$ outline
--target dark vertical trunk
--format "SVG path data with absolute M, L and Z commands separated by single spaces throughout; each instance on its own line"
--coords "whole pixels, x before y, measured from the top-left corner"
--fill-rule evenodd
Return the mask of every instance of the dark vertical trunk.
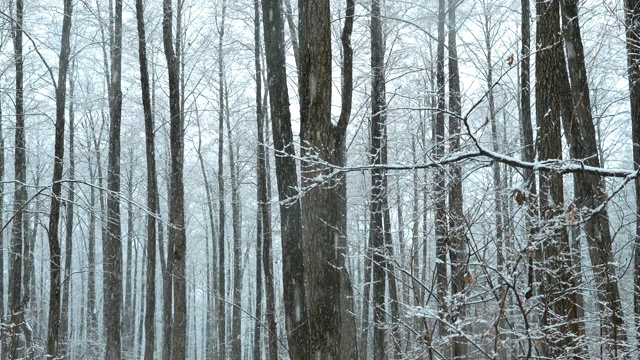
M 61 183 L 63 167 L 66 87 L 66 80 L 69 63 L 72 4 L 71 0 L 65 1 L 61 49 L 59 59 L 59 68 L 56 91 L 56 122 L 53 179 L 48 233 L 49 237 L 50 257 L 50 281 L 49 318 L 46 355 L 56 358 L 58 349 L 60 321 L 60 308 L 61 260 L 59 234 Z M 20 126 L 16 122 L 16 179 L 23 184 L 26 169 L 24 149 L 24 121 L 22 109 L 18 110 L 18 102 L 22 108 L 22 84 L 19 86 L 20 95 L 16 94 L 16 115 L 22 118 Z M 22 83 L 22 54 L 21 34 L 18 41 L 17 33 L 21 33 L 22 19 L 22 1 L 18 0 L 18 29 L 16 29 L 16 77 L 16 84 L 19 76 Z M 26 198 L 26 189 L 22 188 L 21 192 L 16 194 L 16 204 L 19 200 L 23 205 Z M 22 216 L 14 218 L 14 230 L 22 227 Z M 12 316 L 23 316 L 22 309 L 16 309 L 12 301 Z M 12 288 L 12 298 L 14 302 L 22 299 L 16 299 L 15 296 L 21 297 L 19 286 L 17 290 Z M 12 270 L 17 271 L 21 266 L 19 258 L 17 262 L 12 262 Z M 17 248 L 12 247 L 13 254 L 22 254 Z M 18 169 L 18 160 L 22 163 L 22 169 Z M 20 52 L 20 60 L 18 61 L 18 48 Z M 20 145 L 17 141 L 21 138 Z M 22 132 L 18 137 L 18 131 Z M 22 212 L 22 208 L 16 211 Z
M 103 297 L 104 311 L 104 327 L 106 342 L 106 351 L 105 358 L 110 359 L 121 359 L 122 283 L 122 255 L 119 193 L 120 189 L 120 159 L 121 147 L 120 143 L 122 102 L 121 79 L 122 29 L 122 0 L 115 0 L 115 20 L 113 32 L 111 39 L 111 77 L 109 85 L 109 110 L 110 120 L 109 143 L 109 151 L 107 177 L 107 236 L 103 240 L 104 293 Z
M 156 216 L 159 212 L 159 205 L 157 200 L 158 192 L 155 155 L 155 138 L 153 112 L 151 106 L 150 84 L 146 50 L 146 42 L 143 0 L 136 0 L 136 10 L 138 37 L 138 50 L 140 71 L 142 99 L 145 125 L 145 145 L 147 176 L 147 233 L 146 252 L 147 256 L 146 285 L 146 300 L 144 314 L 145 344 L 144 360 L 154 360 L 155 340 L 155 315 L 156 303 L 155 299 L 156 289 L 156 253 L 157 225 Z
M 436 279 L 438 304 L 440 313 L 440 317 L 444 320 L 448 309 L 446 298 L 448 291 L 446 253 L 447 222 L 446 203 L 446 174 L 443 168 L 439 168 L 437 172 L 434 184 L 435 207 L 435 234 L 436 256 L 437 260 L 436 267 Z M 435 117 L 433 127 L 433 138 L 434 146 L 433 155 L 435 160 L 439 160 L 444 156 L 445 110 L 446 101 L 445 96 L 445 36 L 446 0 L 439 0 L 438 4 L 438 32 L 436 68 L 437 111 Z M 446 334 L 446 328 L 444 324 L 440 324 L 439 328 L 439 332 L 442 337 Z
M 0 96 L 0 224 L 4 224 L 4 205 L 5 189 L 4 185 L 5 171 L 5 152 L 4 148 L 5 146 L 3 124 L 4 119 L 3 116 L 2 99 Z M 4 247 L 4 232 L 0 230 L 0 319 L 4 319 L 5 311 L 5 305 L 4 296 L 5 292 L 4 275 L 5 250 Z M 3 353 L 4 340 L 0 337 L 0 353 Z
M 371 92 L 371 118 L 369 160 L 372 165 L 377 166 L 371 172 L 371 188 L 369 238 L 370 249 L 372 256 L 372 290 L 374 330 L 373 335 L 373 359 L 386 359 L 386 349 L 385 338 L 387 330 L 385 289 L 387 256 L 385 239 L 389 230 L 384 227 L 384 221 L 383 217 L 385 209 L 387 192 L 385 179 L 386 175 L 382 168 L 384 147 L 386 147 L 384 136 L 386 123 L 386 103 L 383 29 L 381 15 L 381 0 L 371 0 L 371 69 L 372 75 Z
M 134 298 L 131 286 L 135 286 L 134 276 L 135 270 L 135 263 L 133 257 L 133 228 L 134 224 L 133 219 L 133 149 L 129 149 L 129 169 L 126 176 L 127 188 L 127 219 L 126 252 L 126 264 L 124 270 L 125 283 L 124 300 L 122 331 L 124 337 L 123 350 L 128 354 L 132 354 L 134 341 L 135 305 Z
M 295 155 L 287 86 L 286 62 L 284 50 L 284 27 L 282 5 L 281 1 L 262 0 L 264 38 L 267 69 L 267 78 L 273 134 L 274 147 L 276 152 L 275 161 L 282 235 L 284 303 L 290 358 L 303 359 L 311 357 L 309 324 L 307 298 L 305 283 L 305 266 L 303 260 L 301 213 Z M 265 268 L 265 280 L 274 274 Z
M 66 204 L 66 217 L 64 279 L 62 291 L 62 302 L 60 320 L 60 344 L 59 355 L 64 356 L 71 352 L 69 346 L 70 342 L 69 325 L 71 323 L 69 308 L 71 300 L 70 295 L 71 272 L 73 244 L 74 207 L 75 197 L 75 158 L 74 139 L 75 135 L 74 122 L 75 118 L 74 109 L 74 89 L 73 68 L 70 75 L 69 94 L 70 101 L 69 114 L 69 170 L 68 177 L 71 182 L 68 185 L 68 192 Z
M 98 325 L 96 301 L 96 266 L 95 253 L 96 231 L 96 193 L 95 186 L 96 174 L 93 167 L 94 156 L 90 155 L 88 161 L 88 168 L 91 178 L 89 208 L 89 219 L 87 239 L 87 264 L 88 268 L 87 291 L 87 337 L 89 344 L 88 356 L 97 356 L 93 346 L 98 339 Z
M 261 349 L 261 336 L 262 308 L 262 248 L 264 241 L 265 232 L 270 232 L 269 228 L 265 229 L 263 222 L 263 218 L 270 219 L 270 201 L 261 202 L 265 198 L 269 199 L 269 194 L 266 187 L 266 169 L 264 169 L 266 154 L 264 140 L 264 119 L 262 99 L 262 81 L 261 58 L 260 23 L 260 4 L 259 0 L 254 0 L 254 61 L 256 85 L 256 115 L 258 135 L 257 154 L 256 158 L 257 166 L 257 192 L 256 197 L 258 201 L 258 208 L 256 218 L 256 255 L 255 264 L 256 270 L 255 281 L 256 285 L 255 306 L 255 319 L 253 333 L 252 356 L 253 360 L 260 360 L 262 352 Z
M 225 261 L 226 233 L 225 229 L 226 225 L 225 185 L 224 182 L 224 164 L 223 160 L 224 154 L 224 78 L 224 63 L 223 44 L 225 28 L 226 0 L 223 0 L 221 12 L 221 20 L 219 28 L 218 55 L 219 110 L 218 145 L 218 172 L 217 176 L 218 184 L 219 209 L 218 254 L 218 286 L 216 300 L 219 358 L 227 358 L 226 345 L 226 270 Z
M 186 355 L 187 309 L 186 278 L 186 236 L 184 216 L 184 194 L 183 177 L 184 145 L 183 122 L 180 104 L 179 73 L 179 63 L 173 47 L 172 9 L 170 0 L 163 0 L 163 38 L 164 50 L 167 63 L 169 82 L 170 121 L 170 168 L 169 221 L 171 225 L 169 233 L 169 246 L 167 250 L 167 265 L 171 263 L 171 274 L 173 278 L 173 320 L 171 332 L 171 359 L 184 359 Z
M 232 311 L 232 331 L 231 335 L 232 343 L 232 347 L 230 357 L 236 360 L 240 360 L 242 355 L 241 351 L 242 347 L 241 327 L 242 289 L 242 264 L 241 260 L 242 252 L 242 246 L 241 241 L 242 237 L 241 226 L 242 221 L 240 210 L 241 205 L 239 193 L 239 170 L 236 164 L 237 151 L 234 155 L 234 143 L 232 139 L 232 132 L 230 124 L 230 112 L 228 98 L 228 88 L 225 92 L 225 106 L 227 133 L 229 153 L 229 167 L 231 179 L 231 195 L 232 217 L 233 247 L 233 287 L 232 302 L 233 306 Z
M 543 219 L 547 221 L 544 238 L 537 244 L 542 251 L 542 275 L 540 292 L 543 296 L 543 313 L 540 320 L 547 337 L 542 347 L 542 353 L 553 358 L 577 352 L 576 341 L 581 334 L 575 322 L 577 314 L 575 280 L 572 275 L 571 258 L 567 230 L 562 221 L 564 210 L 563 179 L 562 174 L 546 171 L 540 174 L 540 211 Z M 539 137 L 537 143 L 539 160 L 562 159 L 561 128 L 561 118 L 567 121 L 573 118 L 573 102 L 570 95 L 569 83 L 560 35 L 560 2 L 550 2 L 539 0 L 535 4 L 538 17 L 536 36 L 538 51 L 536 55 L 536 110 Z
M 586 211 L 588 217 L 583 229 L 587 241 L 597 289 L 597 296 L 601 311 L 606 318 L 603 322 L 603 334 L 611 341 L 608 345 L 609 356 L 618 357 L 619 343 L 626 341 L 626 334 L 615 266 L 612 265 L 614 260 L 608 214 L 606 206 L 593 215 L 588 212 L 602 205 L 608 198 L 601 176 L 577 172 L 574 176 L 574 211 L 582 212 Z M 578 18 L 578 4 L 576 0 L 562 1 L 565 50 L 571 84 L 571 93 L 574 104 L 574 116 L 568 119 L 563 117 L 564 132 L 570 147 L 571 158 L 583 159 L 588 166 L 601 167 L 592 115 L 589 90 L 585 64 L 585 59 Z M 580 300 L 582 295 L 577 294 Z
M 465 223 L 463 209 L 463 189 L 461 168 L 459 164 L 452 164 L 450 168 L 449 201 L 449 255 L 451 263 L 451 274 L 452 296 L 455 300 L 453 307 L 450 311 L 450 317 L 449 321 L 453 324 L 464 321 L 466 313 L 465 306 L 465 276 L 467 272 L 468 257 L 465 242 Z M 449 152 L 454 153 L 460 150 L 461 119 L 461 94 L 456 39 L 457 35 L 456 26 L 456 14 L 457 0 L 448 0 L 448 40 L 449 98 L 449 109 L 450 113 L 448 118 L 449 142 Z M 465 337 L 459 335 L 454 338 L 453 349 L 453 358 L 458 359 L 467 358 L 467 341 Z
M 345 162 L 345 137 L 351 109 L 352 75 L 352 51 L 350 41 L 354 7 L 353 2 L 347 2 L 345 22 L 342 37 L 343 58 L 342 69 L 342 109 L 337 125 L 331 123 L 331 69 L 332 61 L 330 19 L 330 4 L 328 0 L 311 2 L 299 0 L 298 7 L 300 14 L 299 32 L 300 48 L 299 90 L 300 104 L 300 133 L 303 157 L 301 187 L 306 189 L 301 202 L 302 215 L 305 273 L 311 340 L 310 350 L 313 357 L 327 359 L 351 359 L 357 356 L 357 347 L 355 341 L 355 321 L 350 310 L 351 285 L 345 268 L 346 246 L 346 184 L 343 174 L 334 175 L 322 162 L 343 166 Z
M 631 124 L 634 168 L 637 172 L 640 167 L 640 0 L 625 0 L 626 46 L 630 96 Z M 640 350 L 640 177 L 636 177 L 634 182 L 636 201 L 636 234 L 634 244 L 634 312 L 636 336 L 638 340 L 637 348 Z

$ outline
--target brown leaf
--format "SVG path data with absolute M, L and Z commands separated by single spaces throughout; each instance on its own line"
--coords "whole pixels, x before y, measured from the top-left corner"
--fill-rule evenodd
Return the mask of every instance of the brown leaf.
M 515 200 L 518 205 L 523 205 L 525 202 L 526 198 L 525 194 L 522 190 L 518 189 L 514 189 L 512 192 L 512 196 L 513 196 Z
M 469 270 L 468 269 L 465 275 L 464 274 L 464 279 L 467 284 L 472 284 L 474 281 L 473 277 Z
M 513 66 L 515 59 L 514 60 L 514 56 L 512 53 L 507 59 L 507 63 L 509 67 Z

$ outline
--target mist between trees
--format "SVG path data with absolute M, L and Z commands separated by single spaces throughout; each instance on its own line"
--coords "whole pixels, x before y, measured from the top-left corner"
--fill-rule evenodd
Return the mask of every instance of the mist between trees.
M 174 1 L 70 0 L 59 2 L 0 0 L 0 360 L 9 359 L 553 359 L 638 358 L 640 351 L 640 1 L 351 0 Z

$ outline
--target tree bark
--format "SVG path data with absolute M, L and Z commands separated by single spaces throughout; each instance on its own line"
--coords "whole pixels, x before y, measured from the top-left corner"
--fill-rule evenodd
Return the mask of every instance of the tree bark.
M 563 222 L 564 211 L 563 179 L 561 174 L 546 171 L 540 173 L 540 211 L 542 218 L 549 223 L 537 245 L 542 251 L 541 290 L 544 311 L 540 320 L 547 337 L 542 346 L 542 354 L 555 358 L 577 352 L 576 341 L 581 334 L 575 322 L 577 314 L 575 280 L 572 275 L 571 258 L 566 227 Z M 536 109 L 537 123 L 539 127 L 537 144 L 539 161 L 562 158 L 562 150 L 560 124 L 561 118 L 572 119 L 573 102 L 570 95 L 569 83 L 560 35 L 560 2 L 550 2 L 538 0 L 535 5 L 538 18 L 536 33 L 536 41 L 538 48 L 536 55 Z
M 147 174 L 147 238 L 146 247 L 147 251 L 146 290 L 146 300 L 144 316 L 145 340 L 144 360 L 150 360 L 154 359 L 155 337 L 155 313 L 156 303 L 155 298 L 156 290 L 155 286 L 156 270 L 156 237 L 157 224 L 156 217 L 159 212 L 159 205 L 157 199 L 158 190 L 155 154 L 155 138 L 153 112 L 151 106 L 150 85 L 146 49 L 146 41 L 144 17 L 144 7 L 143 0 L 136 0 L 136 12 L 138 36 L 138 49 L 141 83 L 142 102 L 143 106 L 145 126 L 145 146 Z
M 618 357 L 619 343 L 626 341 L 626 332 L 624 327 L 623 314 L 614 262 L 608 213 L 606 207 L 592 215 L 591 211 L 602 205 L 608 198 L 601 176 L 577 172 L 574 176 L 575 211 L 582 213 L 587 217 L 584 227 L 596 284 L 599 309 L 607 319 L 603 321 L 603 334 L 611 342 L 607 345 L 609 356 Z M 582 160 L 588 166 L 601 167 L 591 109 L 589 89 L 585 64 L 585 59 L 578 17 L 578 4 L 576 0 L 567 0 L 562 2 L 565 53 L 567 58 L 569 78 L 571 82 L 571 93 L 574 105 L 574 117 L 563 120 L 564 132 L 570 147 L 571 158 Z
M 384 226 L 384 218 L 387 192 L 384 169 L 380 168 L 384 159 L 383 153 L 386 149 L 385 129 L 386 125 L 386 111 L 384 41 L 381 14 L 381 0 L 371 0 L 371 70 L 372 74 L 371 87 L 371 119 L 369 159 L 371 164 L 379 167 L 371 171 L 371 188 L 369 238 L 370 249 L 372 256 L 372 296 L 374 309 L 373 354 L 373 359 L 387 359 L 385 339 L 387 331 L 385 287 L 386 281 L 387 252 L 385 239 L 389 236 L 389 229 Z
M 450 310 L 450 321 L 453 325 L 459 322 L 464 323 L 466 314 L 465 304 L 466 300 L 465 290 L 468 258 L 465 233 L 465 222 L 463 208 L 463 189 L 461 168 L 460 164 L 455 163 L 450 167 L 449 200 L 448 219 L 449 233 L 449 256 L 451 263 L 451 272 L 452 296 L 454 300 L 455 307 Z M 456 26 L 456 10 L 459 0 L 448 0 L 448 45 L 449 93 L 449 107 L 450 113 L 448 117 L 449 141 L 449 153 L 455 153 L 460 150 L 461 120 L 462 111 L 460 81 L 456 39 L 457 35 Z M 453 359 L 465 359 L 467 355 L 467 340 L 464 335 L 458 335 L 454 338 L 453 349 Z M 489 72 L 492 66 L 489 62 Z M 465 329 L 460 329 L 465 333 Z
M 58 355 L 59 332 L 60 326 L 60 308 L 61 260 L 59 234 L 61 183 L 63 167 L 64 153 L 65 106 L 66 96 L 66 80 L 69 64 L 71 20 L 73 6 L 70 0 L 65 0 L 61 49 L 59 59 L 59 68 L 56 91 L 56 123 L 54 157 L 54 165 L 52 183 L 52 192 L 48 232 L 50 253 L 50 283 L 49 316 L 47 343 L 47 355 L 54 358 Z M 18 141 L 18 134 L 16 134 L 16 162 L 25 160 L 24 153 L 18 154 L 20 147 L 24 152 L 24 138 L 19 146 Z M 22 1 L 18 1 L 18 26 L 22 27 Z M 18 227 L 22 228 L 22 217 L 14 219 L 14 224 L 19 223 Z M 13 315 L 22 315 L 22 309 L 18 310 L 12 307 Z M 23 161 L 23 169 L 19 170 L 16 165 L 16 175 L 26 170 L 26 165 Z M 16 130 L 20 129 L 24 130 L 24 118 L 21 125 L 16 124 Z M 26 201 L 26 188 L 19 196 Z M 13 262 L 12 266 L 14 271 L 22 265 Z M 21 77 L 22 69 L 16 69 L 16 75 Z M 19 291 L 11 294 L 13 296 L 21 296 Z M 14 255 L 22 253 L 13 248 Z M 20 102 L 22 107 L 22 92 Z M 20 28 L 15 32 L 22 32 Z M 16 107 L 19 100 L 16 99 Z M 22 182 L 24 185 L 24 180 L 17 180 Z M 20 135 L 24 137 L 24 132 Z
M 447 221 L 446 206 L 446 172 L 440 167 L 436 175 L 436 179 L 434 183 L 435 233 L 436 259 L 436 279 L 438 306 L 441 320 L 445 322 L 448 309 L 446 298 L 448 291 L 446 253 Z M 436 160 L 440 159 L 444 156 L 445 110 L 446 103 L 445 96 L 445 34 L 446 4 L 445 0 L 438 0 L 438 13 L 436 63 L 437 111 L 434 118 L 435 122 L 432 129 L 434 146 L 433 155 Z M 445 337 L 447 330 L 446 325 L 442 322 L 439 326 L 439 333 L 441 337 Z
M 284 26 L 281 0 L 262 0 L 262 12 L 269 15 L 264 16 L 263 23 L 268 88 L 272 123 L 274 147 L 276 152 L 275 161 L 282 235 L 284 302 L 287 333 L 290 357 L 296 359 L 311 358 L 311 345 L 306 288 L 305 290 L 305 265 L 303 261 L 301 214 L 297 173 L 295 159 L 295 147 L 293 141 L 287 84 L 286 64 L 284 48 Z M 271 275 L 265 270 L 265 279 Z
M 184 153 L 183 119 L 180 106 L 179 63 L 173 48 L 172 11 L 171 0 L 163 0 L 163 38 L 164 50 L 167 63 L 169 82 L 170 121 L 170 168 L 169 221 L 171 225 L 169 233 L 169 246 L 167 251 L 168 263 L 171 263 L 171 274 L 173 278 L 173 319 L 171 333 L 171 359 L 186 359 L 187 310 L 186 277 L 186 233 L 185 228 L 183 171 Z
M 300 20 L 299 26 L 300 56 L 299 96 L 300 100 L 300 134 L 303 157 L 301 186 L 305 191 L 301 202 L 305 272 L 311 340 L 310 348 L 312 357 L 326 359 L 352 359 L 357 357 L 357 347 L 355 339 L 355 321 L 350 310 L 351 286 L 345 266 L 346 248 L 346 183 L 343 174 L 332 174 L 323 162 L 344 166 L 346 150 L 345 138 L 351 110 L 352 72 L 352 51 L 350 43 L 354 7 L 352 1 L 348 2 L 342 37 L 343 56 L 342 73 L 342 105 L 340 117 L 336 125 L 331 122 L 331 70 L 332 60 L 330 22 L 330 2 L 326 0 L 309 1 L 299 0 L 298 5 Z
M 627 60 L 630 96 L 631 123 L 634 167 L 636 171 L 640 168 L 640 0 L 625 0 L 626 48 L 627 46 Z M 637 348 L 640 352 L 640 178 L 635 178 L 634 183 L 636 202 L 636 212 L 637 216 L 636 223 L 634 248 L 634 312 L 636 336 L 638 340 Z
M 69 175 L 68 194 L 66 202 L 66 216 L 64 278 L 62 293 L 62 302 L 60 320 L 60 347 L 59 352 L 62 357 L 71 352 L 70 348 L 69 325 L 72 322 L 70 317 L 69 308 L 71 300 L 70 296 L 71 268 L 73 256 L 73 236 L 74 214 L 75 190 L 75 151 L 74 147 L 75 137 L 75 126 L 74 122 L 75 118 L 74 109 L 74 89 L 73 68 L 70 75 L 69 94 L 70 101 L 69 114 Z
M 223 0 L 221 12 L 221 22 L 218 30 L 219 34 L 218 45 L 218 59 L 219 107 L 218 148 L 218 171 L 217 175 L 218 185 L 219 214 L 218 249 L 218 285 L 216 303 L 218 338 L 219 358 L 227 358 L 226 335 L 226 268 L 225 264 L 226 230 L 226 216 L 224 170 L 224 110 L 225 106 L 224 97 L 224 63 L 223 44 L 225 29 L 225 20 L 227 1 Z

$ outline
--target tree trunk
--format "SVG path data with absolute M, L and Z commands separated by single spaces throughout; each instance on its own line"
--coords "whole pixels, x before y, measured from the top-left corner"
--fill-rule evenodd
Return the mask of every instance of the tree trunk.
M 74 89 L 73 68 L 70 75 L 69 94 L 70 101 L 69 116 L 69 175 L 68 194 L 66 204 L 66 216 L 64 278 L 62 293 L 62 302 L 60 320 L 60 357 L 73 352 L 69 346 L 71 341 L 69 331 L 69 324 L 72 324 L 69 311 L 70 301 L 71 266 L 73 257 L 73 232 L 75 193 L 75 151 L 74 147 L 75 135 L 74 122 L 75 118 L 74 109 Z
M 331 121 L 331 70 L 332 60 L 330 22 L 330 4 L 328 0 L 310 2 L 305 0 L 299 0 L 298 7 L 300 14 L 299 32 L 300 48 L 299 94 L 300 102 L 300 134 L 303 158 L 301 186 L 305 191 L 301 203 L 305 273 L 311 340 L 310 348 L 312 357 L 326 359 L 352 359 L 357 357 L 357 348 L 355 338 L 355 321 L 348 308 L 351 295 L 351 285 L 345 268 L 346 246 L 346 183 L 343 174 L 332 174 L 323 162 L 343 167 L 346 153 L 345 137 L 351 109 L 352 76 L 352 50 L 350 44 L 354 5 L 352 1 L 348 2 L 342 38 L 343 55 L 342 74 L 342 105 L 340 117 L 336 126 Z
M 121 147 L 120 143 L 122 102 L 121 81 L 122 27 L 122 0 L 115 0 L 115 24 L 111 44 L 111 77 L 109 85 L 109 109 L 110 121 L 108 171 L 107 188 L 107 235 L 103 242 L 104 294 L 103 298 L 104 310 L 104 326 L 106 342 L 106 359 L 121 359 L 121 342 L 122 286 L 122 258 L 120 204 L 119 196 L 120 188 L 120 161 Z
M 133 218 L 133 150 L 131 147 L 129 150 L 129 170 L 126 176 L 127 188 L 127 220 L 126 253 L 126 264 L 124 270 L 125 283 L 122 331 L 124 336 L 123 351 L 128 354 L 132 354 L 133 350 L 135 331 L 135 304 L 133 291 L 132 289 L 135 285 L 134 275 L 136 270 L 136 264 L 133 258 L 133 248 L 134 244 L 133 229 L 134 223 Z
M 540 173 L 540 211 L 543 219 L 548 222 L 544 236 L 539 239 L 538 247 L 542 250 L 541 288 L 540 292 L 543 296 L 543 313 L 540 320 L 547 339 L 542 345 L 542 354 L 555 358 L 566 355 L 578 350 L 575 346 L 577 338 L 581 335 L 575 322 L 577 311 L 575 300 L 575 280 L 572 275 L 571 257 L 566 227 L 563 223 L 564 211 L 563 179 L 562 174 L 546 171 Z M 560 35 L 560 2 L 550 2 L 538 0 L 535 5 L 538 16 L 536 35 L 538 50 L 536 54 L 536 109 L 539 139 L 538 137 L 538 160 L 562 159 L 562 150 L 560 124 L 561 118 L 572 119 L 572 102 Z
M 261 343 L 262 330 L 261 326 L 262 320 L 262 267 L 263 257 L 262 250 L 265 236 L 270 236 L 270 227 L 266 229 L 262 219 L 268 219 L 269 223 L 271 218 L 269 193 L 267 192 L 266 181 L 267 183 L 265 165 L 266 147 L 264 143 L 264 119 L 262 97 L 262 81 L 260 31 L 260 4 L 259 0 L 254 0 L 254 59 L 256 86 L 256 113 L 258 140 L 256 157 L 257 167 L 257 193 L 258 209 L 256 213 L 256 255 L 255 264 L 256 270 L 255 281 L 256 285 L 255 306 L 255 316 L 253 333 L 254 335 L 253 341 L 252 360 L 261 360 L 261 356 L 262 352 Z
M 383 159 L 383 154 L 386 150 L 386 142 L 384 138 L 386 123 L 385 69 L 383 27 L 381 16 L 381 0 L 371 0 L 371 70 L 372 74 L 371 87 L 371 118 L 369 159 L 371 164 L 377 167 L 371 171 L 371 189 L 369 237 L 370 250 L 372 255 L 372 296 L 374 309 L 373 314 L 374 323 L 373 340 L 373 359 L 387 359 L 385 339 L 387 330 L 385 289 L 387 256 L 385 238 L 389 236 L 389 229 L 385 228 L 383 216 L 385 211 L 387 192 Z
M 57 356 L 60 324 L 60 291 L 61 277 L 60 270 L 61 260 L 59 234 L 61 183 L 63 167 L 66 87 L 66 80 L 69 63 L 72 4 L 70 0 L 65 0 L 61 48 L 59 60 L 59 68 L 56 91 L 56 122 L 53 177 L 52 182 L 52 192 L 48 232 L 50 253 L 50 283 L 49 318 L 47 344 L 47 355 L 54 358 Z M 16 173 L 18 181 L 24 184 L 24 179 L 20 180 L 17 175 L 26 170 L 24 147 L 24 133 L 19 136 L 23 138 L 18 145 L 18 133 L 16 133 Z M 22 1 L 19 0 L 17 8 L 18 12 L 18 26 L 22 27 Z M 16 81 L 19 76 L 22 83 L 22 69 L 18 70 L 18 56 L 16 55 Z M 26 189 L 23 189 L 21 194 L 16 193 L 16 199 L 26 200 Z M 20 84 L 20 101 L 16 93 L 16 108 L 19 101 L 22 108 L 22 84 Z M 14 230 L 16 223 L 22 229 L 22 217 L 14 219 Z M 16 310 L 12 305 L 13 316 L 22 315 L 22 309 Z M 22 125 L 16 124 L 16 132 L 20 129 L 24 131 L 24 120 L 22 117 Z M 21 296 L 19 289 L 13 289 L 12 296 Z M 12 265 L 13 270 L 19 269 L 21 265 L 15 261 Z M 23 117 L 22 110 L 15 109 L 17 116 Z M 22 254 L 17 248 L 12 248 L 13 254 Z M 18 161 L 22 162 L 23 169 L 18 169 Z M 21 53 L 21 43 L 16 49 L 16 54 L 19 48 Z M 21 35 L 19 41 L 16 34 L 16 43 L 21 41 Z M 21 28 L 15 32 L 21 34 Z M 22 60 L 20 55 L 20 68 L 22 65 Z
M 599 309 L 606 318 L 603 322 L 603 334 L 611 342 L 607 345 L 609 356 L 618 357 L 619 343 L 626 341 L 622 307 L 613 255 L 608 213 L 606 207 L 594 214 L 590 211 L 597 208 L 607 201 L 608 196 L 605 191 L 603 180 L 600 176 L 577 172 L 574 177 L 575 210 L 587 217 L 583 232 L 586 236 L 596 284 Z M 570 147 L 571 158 L 583 160 L 586 165 L 597 167 L 601 166 L 591 111 L 590 97 L 586 71 L 584 54 L 578 17 L 578 4 L 576 0 L 562 1 L 562 8 L 564 31 L 564 41 L 571 84 L 571 93 L 575 107 L 573 118 L 563 118 L 564 132 Z
M 640 167 L 640 0 L 624 0 L 625 12 L 627 59 L 630 96 L 631 124 L 634 168 L 637 172 Z M 640 352 L 640 177 L 636 177 L 634 181 L 635 194 L 636 198 L 636 235 L 634 243 L 634 312 L 636 336 L 638 340 L 637 348 Z
M 145 124 L 145 140 L 147 175 L 147 243 L 146 300 L 144 316 L 145 342 L 144 360 L 150 360 L 154 359 L 155 337 L 155 313 L 156 303 L 155 298 L 156 290 L 155 286 L 156 266 L 156 232 L 157 226 L 156 217 L 159 212 L 159 205 L 157 199 L 158 190 L 155 155 L 155 139 L 153 114 L 151 106 L 150 85 L 146 49 L 146 42 L 143 0 L 136 0 L 136 12 L 138 36 L 138 49 L 140 70 L 142 99 Z
M 186 276 L 186 236 L 184 216 L 184 188 L 183 183 L 184 149 L 183 120 L 180 105 L 179 72 L 179 63 L 173 48 L 172 9 L 170 0 L 163 0 L 163 42 L 168 71 L 169 81 L 170 119 L 170 168 L 169 221 L 171 225 L 169 233 L 169 246 L 167 252 L 167 263 L 171 263 L 171 274 L 173 278 L 173 319 L 171 333 L 171 359 L 184 359 L 186 355 L 187 311 Z
M 262 0 L 262 14 L 271 14 L 264 17 L 263 22 L 266 61 L 267 65 L 267 78 L 273 134 L 274 147 L 276 152 L 275 160 L 282 236 L 284 305 L 290 357 L 296 359 L 311 358 L 311 344 L 306 290 L 305 285 L 305 266 L 303 259 L 301 213 L 293 136 L 287 86 L 286 61 L 284 50 L 284 24 L 282 16 L 282 2 L 278 0 Z M 273 274 L 264 269 L 266 279 Z
M 452 296 L 455 307 L 450 310 L 450 317 L 449 321 L 453 324 L 465 322 L 466 311 L 465 278 L 467 271 L 468 256 L 466 246 L 465 227 L 466 227 L 463 210 L 463 189 L 461 167 L 455 163 L 450 166 L 449 203 L 449 256 L 451 263 L 451 272 Z M 449 153 L 455 153 L 460 150 L 461 118 L 462 111 L 461 104 L 461 92 L 456 39 L 457 35 L 456 26 L 456 9 L 458 1 L 448 0 L 448 38 L 449 98 L 449 107 L 450 113 L 448 117 L 449 139 Z M 467 340 L 464 335 L 458 335 L 454 338 L 453 349 L 453 359 L 467 359 Z M 491 72 L 491 67 L 489 62 L 489 72 Z M 466 333 L 465 329 L 459 329 Z
M 436 267 L 436 278 L 438 306 L 441 320 L 447 321 L 445 314 L 448 312 L 448 305 L 446 299 L 448 292 L 446 255 L 446 247 L 445 243 L 447 235 L 446 190 L 446 174 L 443 168 L 439 168 L 436 175 L 436 179 L 434 183 L 435 209 L 435 234 L 436 256 L 437 260 Z M 445 0 L 439 0 L 438 4 L 438 32 L 436 68 L 437 110 L 435 117 L 435 122 L 433 125 L 434 159 L 439 161 L 444 155 L 445 145 L 444 141 L 445 125 L 445 71 L 444 67 L 445 57 L 445 32 L 446 4 Z M 441 323 L 439 327 L 439 332 L 441 337 L 446 336 L 447 328 L 445 324 Z
M 88 356 L 93 357 L 97 356 L 94 346 L 98 339 L 98 325 L 96 301 L 96 262 L 95 258 L 96 226 L 96 212 L 95 208 L 96 202 L 96 194 L 95 185 L 96 175 L 92 164 L 94 159 L 90 152 L 88 163 L 88 169 L 91 176 L 89 214 L 89 221 L 87 239 L 87 263 L 88 269 L 87 292 L 87 337 L 89 344 Z
M 219 29 L 218 56 L 219 108 L 218 147 L 218 172 L 217 176 L 218 184 L 219 210 L 218 253 L 218 286 L 216 300 L 219 358 L 227 358 L 226 343 L 226 268 L 225 264 L 226 220 L 226 215 L 224 173 L 224 106 L 224 63 L 223 44 L 225 28 L 226 0 L 222 0 L 221 21 Z

